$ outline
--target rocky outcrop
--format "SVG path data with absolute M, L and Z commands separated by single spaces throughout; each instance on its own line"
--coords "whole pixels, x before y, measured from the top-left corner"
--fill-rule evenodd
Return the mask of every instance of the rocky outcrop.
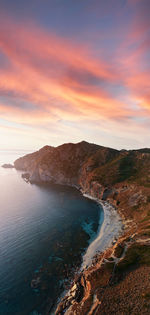
M 2 167 L 5 168 L 14 168 L 14 165 L 10 164 L 3 164 Z
M 146 186 L 150 186 L 150 154 L 148 149 L 135 150 L 131 151 L 122 150 L 120 151 L 89 143 L 83 141 L 76 144 L 70 143 L 61 145 L 55 148 L 50 146 L 45 146 L 38 151 L 24 156 L 16 160 L 14 163 L 15 169 L 23 171 L 22 177 L 28 182 L 34 183 L 41 182 L 52 182 L 58 184 L 73 186 L 79 189 L 84 193 L 98 199 L 109 200 L 117 207 L 120 203 L 120 193 L 124 192 L 128 190 L 133 191 L 135 184 Z M 138 204 L 144 202 L 144 198 L 139 191 L 130 195 L 128 202 L 129 208 L 138 206 Z
M 79 302 L 83 299 L 85 292 L 85 287 L 86 283 L 84 277 L 81 273 L 75 281 L 69 292 L 69 294 L 65 296 L 63 300 L 58 306 L 55 313 L 57 315 L 62 314 L 72 305 L 76 303 L 81 303 Z
M 75 144 L 70 143 L 59 146 L 55 148 L 50 146 L 46 146 L 36 152 L 27 155 L 15 161 L 14 164 L 15 168 L 29 174 L 29 182 L 53 182 L 61 184 L 75 186 L 92 195 L 92 196 L 101 198 L 103 193 L 103 187 L 106 187 L 104 199 L 106 199 L 109 195 L 113 193 L 112 188 L 115 184 L 130 180 L 132 182 L 137 181 L 138 177 L 142 184 L 150 182 L 150 153 L 147 153 L 149 149 L 143 152 L 143 150 L 131 151 L 122 150 L 120 151 L 92 144 L 82 141 L 82 142 Z
M 101 184 L 94 180 L 93 179 L 93 172 L 98 168 L 102 166 L 112 159 L 120 154 L 119 151 L 103 147 L 83 141 L 79 143 L 75 144 L 70 143 L 59 146 L 55 148 L 54 147 L 46 146 L 38 151 L 20 158 L 14 162 L 15 169 L 24 171 L 29 174 L 27 177 L 30 182 L 54 182 L 60 184 L 75 186 L 78 188 L 82 187 L 82 190 L 89 193 L 95 197 L 97 197 L 101 189 L 102 189 Z

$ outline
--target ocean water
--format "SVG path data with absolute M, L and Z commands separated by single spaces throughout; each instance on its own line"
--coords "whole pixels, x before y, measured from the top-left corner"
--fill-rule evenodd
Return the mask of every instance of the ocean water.
M 69 283 L 67 279 L 71 279 L 82 261 L 82 256 L 90 243 L 96 236 L 97 231 L 99 227 L 100 217 L 103 217 L 103 211 L 95 202 L 82 196 L 80 192 L 73 188 L 56 185 L 43 185 L 39 186 L 26 183 L 21 177 L 21 172 L 11 169 L 4 169 L 0 167 L 0 315 L 11 315 L 16 314 L 20 315 L 31 314 L 50 314 L 50 311 L 55 304 L 58 297 L 63 291 L 68 288 Z M 21 152 L 0 151 L 0 165 L 4 163 L 11 163 L 17 158 L 27 153 Z

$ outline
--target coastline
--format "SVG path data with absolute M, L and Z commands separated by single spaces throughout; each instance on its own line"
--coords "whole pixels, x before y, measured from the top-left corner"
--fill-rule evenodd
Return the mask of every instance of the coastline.
M 80 190 L 84 197 L 92 200 L 102 207 L 103 211 L 103 222 L 101 222 L 101 216 L 99 221 L 99 225 L 96 237 L 92 241 L 87 248 L 85 253 L 83 254 L 81 266 L 77 273 L 75 273 L 71 283 L 71 288 L 68 290 L 63 292 L 61 296 L 58 299 L 55 310 L 55 315 L 59 315 L 60 309 L 63 309 L 64 314 L 69 315 L 69 309 L 73 303 L 72 302 L 72 297 L 74 301 L 76 298 L 76 293 L 78 296 L 78 291 L 80 292 L 82 286 L 80 282 L 85 272 L 87 273 L 90 269 L 96 266 L 95 258 L 103 256 L 100 260 L 100 264 L 101 264 L 108 251 L 113 248 L 121 236 L 123 232 L 123 228 L 124 224 L 123 220 L 118 212 L 116 208 L 107 201 L 103 201 L 90 195 Z M 71 302 L 69 306 L 68 302 Z M 64 306 L 65 303 L 65 308 Z
M 70 285 L 71 289 L 63 291 L 56 304 L 55 310 L 63 298 L 69 295 L 75 280 L 78 277 L 83 273 L 85 269 L 90 267 L 93 263 L 95 257 L 93 256 L 98 255 L 106 250 L 111 246 L 114 239 L 118 237 L 122 226 L 120 223 L 121 219 L 113 205 L 112 205 L 106 201 L 103 201 L 86 193 L 80 189 L 79 188 L 78 186 L 72 185 L 67 185 L 65 186 L 70 186 L 75 188 L 76 189 L 81 192 L 82 195 L 86 198 L 93 200 L 99 207 L 99 204 L 102 208 L 103 213 L 104 217 L 103 218 L 103 222 L 101 222 L 101 218 L 100 216 L 98 229 L 94 239 L 91 239 L 87 248 L 83 254 L 82 255 L 81 265 L 78 270 L 74 274 L 71 281 Z M 119 222 L 120 226 L 121 227 L 116 230 L 110 231 L 111 225 L 114 227 L 113 221 L 114 223 Z M 53 309 L 50 314 L 54 314 L 54 313 Z M 117 219 L 116 221 L 112 220 Z M 60 183 L 57 185 L 61 185 Z M 116 225 L 115 223 L 115 227 L 117 227 Z
M 138 288 L 138 292 L 136 294 L 132 290 L 132 296 L 135 300 L 135 304 L 130 303 L 137 311 L 136 303 L 138 295 L 139 303 L 138 308 L 143 310 L 144 300 L 141 296 L 141 292 L 147 292 L 147 286 L 143 286 L 143 282 L 140 277 L 145 281 L 150 268 L 149 251 L 148 245 L 150 241 L 145 235 L 144 233 L 141 239 L 140 233 L 137 229 L 137 222 L 145 222 L 145 220 L 139 221 L 140 219 L 133 216 L 128 213 L 130 208 L 128 203 L 130 199 L 137 195 L 137 189 L 139 192 L 138 186 L 131 186 L 124 189 L 124 185 L 119 192 L 119 201 L 121 195 L 121 201 L 116 210 L 116 200 L 110 197 L 107 201 L 103 201 L 88 194 L 84 194 L 84 196 L 93 200 L 94 200 L 103 206 L 104 215 L 104 221 L 95 240 L 88 247 L 84 257 L 89 263 L 88 268 L 81 269 L 79 274 L 75 277 L 70 289 L 57 305 L 55 315 L 66 314 L 64 315 L 78 314 L 76 315 L 85 314 L 91 315 L 94 314 L 100 314 L 96 312 L 101 309 L 102 311 L 108 310 L 108 314 L 114 314 L 112 311 L 114 310 L 112 304 L 118 297 L 118 289 L 121 293 L 122 299 L 118 311 L 118 299 L 115 306 L 115 314 L 119 315 L 120 310 L 128 309 L 128 297 L 124 293 L 124 287 L 128 293 L 130 289 L 133 290 L 136 278 Z M 111 214 L 118 218 L 118 223 L 120 226 L 120 230 L 112 239 L 111 237 L 107 239 L 106 232 L 111 232 L 107 234 L 112 237 L 111 231 L 109 229 L 111 224 L 113 225 Z M 97 247 L 102 237 L 102 250 L 98 252 Z M 136 263 L 141 260 L 141 262 L 138 266 L 142 272 L 139 274 Z M 96 249 L 97 251 L 93 260 L 91 259 Z M 137 259 L 134 261 L 134 255 L 137 255 Z M 131 284 L 131 277 L 133 277 L 133 280 Z M 138 249 L 139 253 L 136 252 Z M 146 310 L 146 315 L 148 314 Z
M 114 242 L 115 245 L 115 243 L 121 234 L 123 226 L 124 226 L 122 220 L 122 219 L 118 212 L 109 202 L 100 200 L 89 195 L 83 193 L 83 196 L 87 198 L 91 199 L 101 206 L 103 210 L 103 222 L 101 222 L 101 217 L 99 221 L 99 226 L 96 237 L 89 245 L 87 249 L 85 254 L 83 256 L 83 260 L 80 271 L 81 270 L 82 271 L 87 268 L 91 266 L 95 255 L 102 253 L 110 247 L 111 247 Z
M 83 276 L 84 272 L 88 272 L 92 268 L 96 268 L 96 264 L 97 260 L 102 256 L 103 257 L 107 256 L 107 251 L 112 249 L 116 243 L 123 232 L 123 228 L 124 224 L 123 220 L 115 206 L 108 201 L 104 201 L 89 194 L 76 185 L 71 185 L 67 183 L 62 185 L 69 186 L 73 187 L 79 191 L 80 191 L 82 195 L 86 198 L 93 200 L 97 205 L 102 207 L 103 215 L 103 223 L 101 220 L 101 216 L 100 216 L 98 229 L 95 238 L 91 239 L 87 248 L 82 256 L 81 265 L 77 271 L 74 274 L 70 283 L 70 289 L 66 290 L 66 288 L 59 297 L 54 307 L 51 309 L 49 314 L 61 314 L 57 310 L 61 304 L 67 301 L 71 302 L 72 296 L 76 300 L 76 294 L 80 296 L 80 291 L 81 287 L 78 283 Z M 65 307 L 66 309 L 64 314 L 68 314 L 69 308 L 71 305 L 69 307 Z M 61 185 L 63 183 L 57 183 L 57 185 Z
M 147 276 L 150 270 L 150 224 L 149 226 L 150 216 L 149 177 L 148 168 L 150 170 L 149 149 L 129 150 L 114 151 L 113 149 L 98 146 L 84 142 L 76 144 L 65 144 L 56 148 L 52 148 L 47 146 L 36 152 L 16 160 L 14 164 L 16 169 L 29 172 L 29 181 L 33 183 L 41 181 L 53 181 L 58 184 L 73 186 L 79 190 L 87 197 L 98 203 L 103 207 L 104 215 L 104 221 L 101 228 L 97 229 L 97 233 L 92 235 L 91 227 L 89 223 L 84 225 L 85 231 L 89 232 L 90 237 L 87 249 L 84 249 L 83 258 L 83 264 L 75 271 L 70 284 L 70 288 L 64 298 L 61 296 L 57 303 L 57 310 L 51 314 L 57 315 L 64 314 L 68 315 L 75 314 L 77 315 L 84 314 L 92 315 L 101 313 L 118 315 L 123 314 L 127 314 L 132 311 L 132 314 L 149 314 L 149 305 L 146 300 L 149 295 L 150 290 Z M 113 225 L 111 214 L 119 218 L 116 230 L 112 232 L 109 227 Z M 101 248 L 99 247 L 101 238 L 102 240 Z M 118 230 L 118 223 L 120 227 L 120 234 Z M 99 218 L 97 218 L 97 228 L 98 226 Z M 101 203 L 101 200 L 108 200 L 106 201 Z

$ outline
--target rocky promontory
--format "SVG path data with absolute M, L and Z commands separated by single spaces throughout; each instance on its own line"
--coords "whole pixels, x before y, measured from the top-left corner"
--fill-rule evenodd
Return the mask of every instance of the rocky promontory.
M 10 164 L 3 164 L 2 167 L 5 168 L 14 168 L 14 165 Z
M 84 314 L 106 314 L 123 315 L 130 314 L 134 315 L 141 314 L 149 314 L 150 310 L 150 281 L 149 277 L 150 273 L 150 149 L 130 150 L 117 150 L 89 143 L 84 141 L 76 144 L 69 143 L 56 147 L 46 146 L 36 152 L 27 155 L 15 161 L 14 165 L 17 170 L 22 170 L 24 174 L 23 177 L 31 183 L 48 182 L 52 182 L 59 184 L 74 186 L 89 195 L 100 200 L 106 200 L 116 208 L 124 221 L 125 228 L 122 234 L 111 247 L 104 252 L 97 255 L 91 266 L 83 271 L 74 282 L 69 292 L 59 304 L 55 314 Z

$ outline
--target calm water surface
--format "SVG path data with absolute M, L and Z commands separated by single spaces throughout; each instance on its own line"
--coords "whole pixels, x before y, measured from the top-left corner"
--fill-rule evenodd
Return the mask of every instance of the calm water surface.
M 81 262 L 81 258 L 91 239 L 95 237 L 98 226 L 99 219 L 103 214 L 100 210 L 98 205 L 92 201 L 83 197 L 77 190 L 67 187 L 55 185 L 46 185 L 40 186 L 28 184 L 21 178 L 21 173 L 13 169 L 4 169 L 0 167 L 0 315 L 10 314 L 9 315 L 17 314 L 21 315 L 30 314 L 45 314 L 56 300 L 57 296 L 68 285 L 66 278 L 71 277 L 72 273 Z M 8 152 L 0 151 L 0 165 L 9 162 L 13 162 L 16 158 L 25 154 L 25 152 Z

